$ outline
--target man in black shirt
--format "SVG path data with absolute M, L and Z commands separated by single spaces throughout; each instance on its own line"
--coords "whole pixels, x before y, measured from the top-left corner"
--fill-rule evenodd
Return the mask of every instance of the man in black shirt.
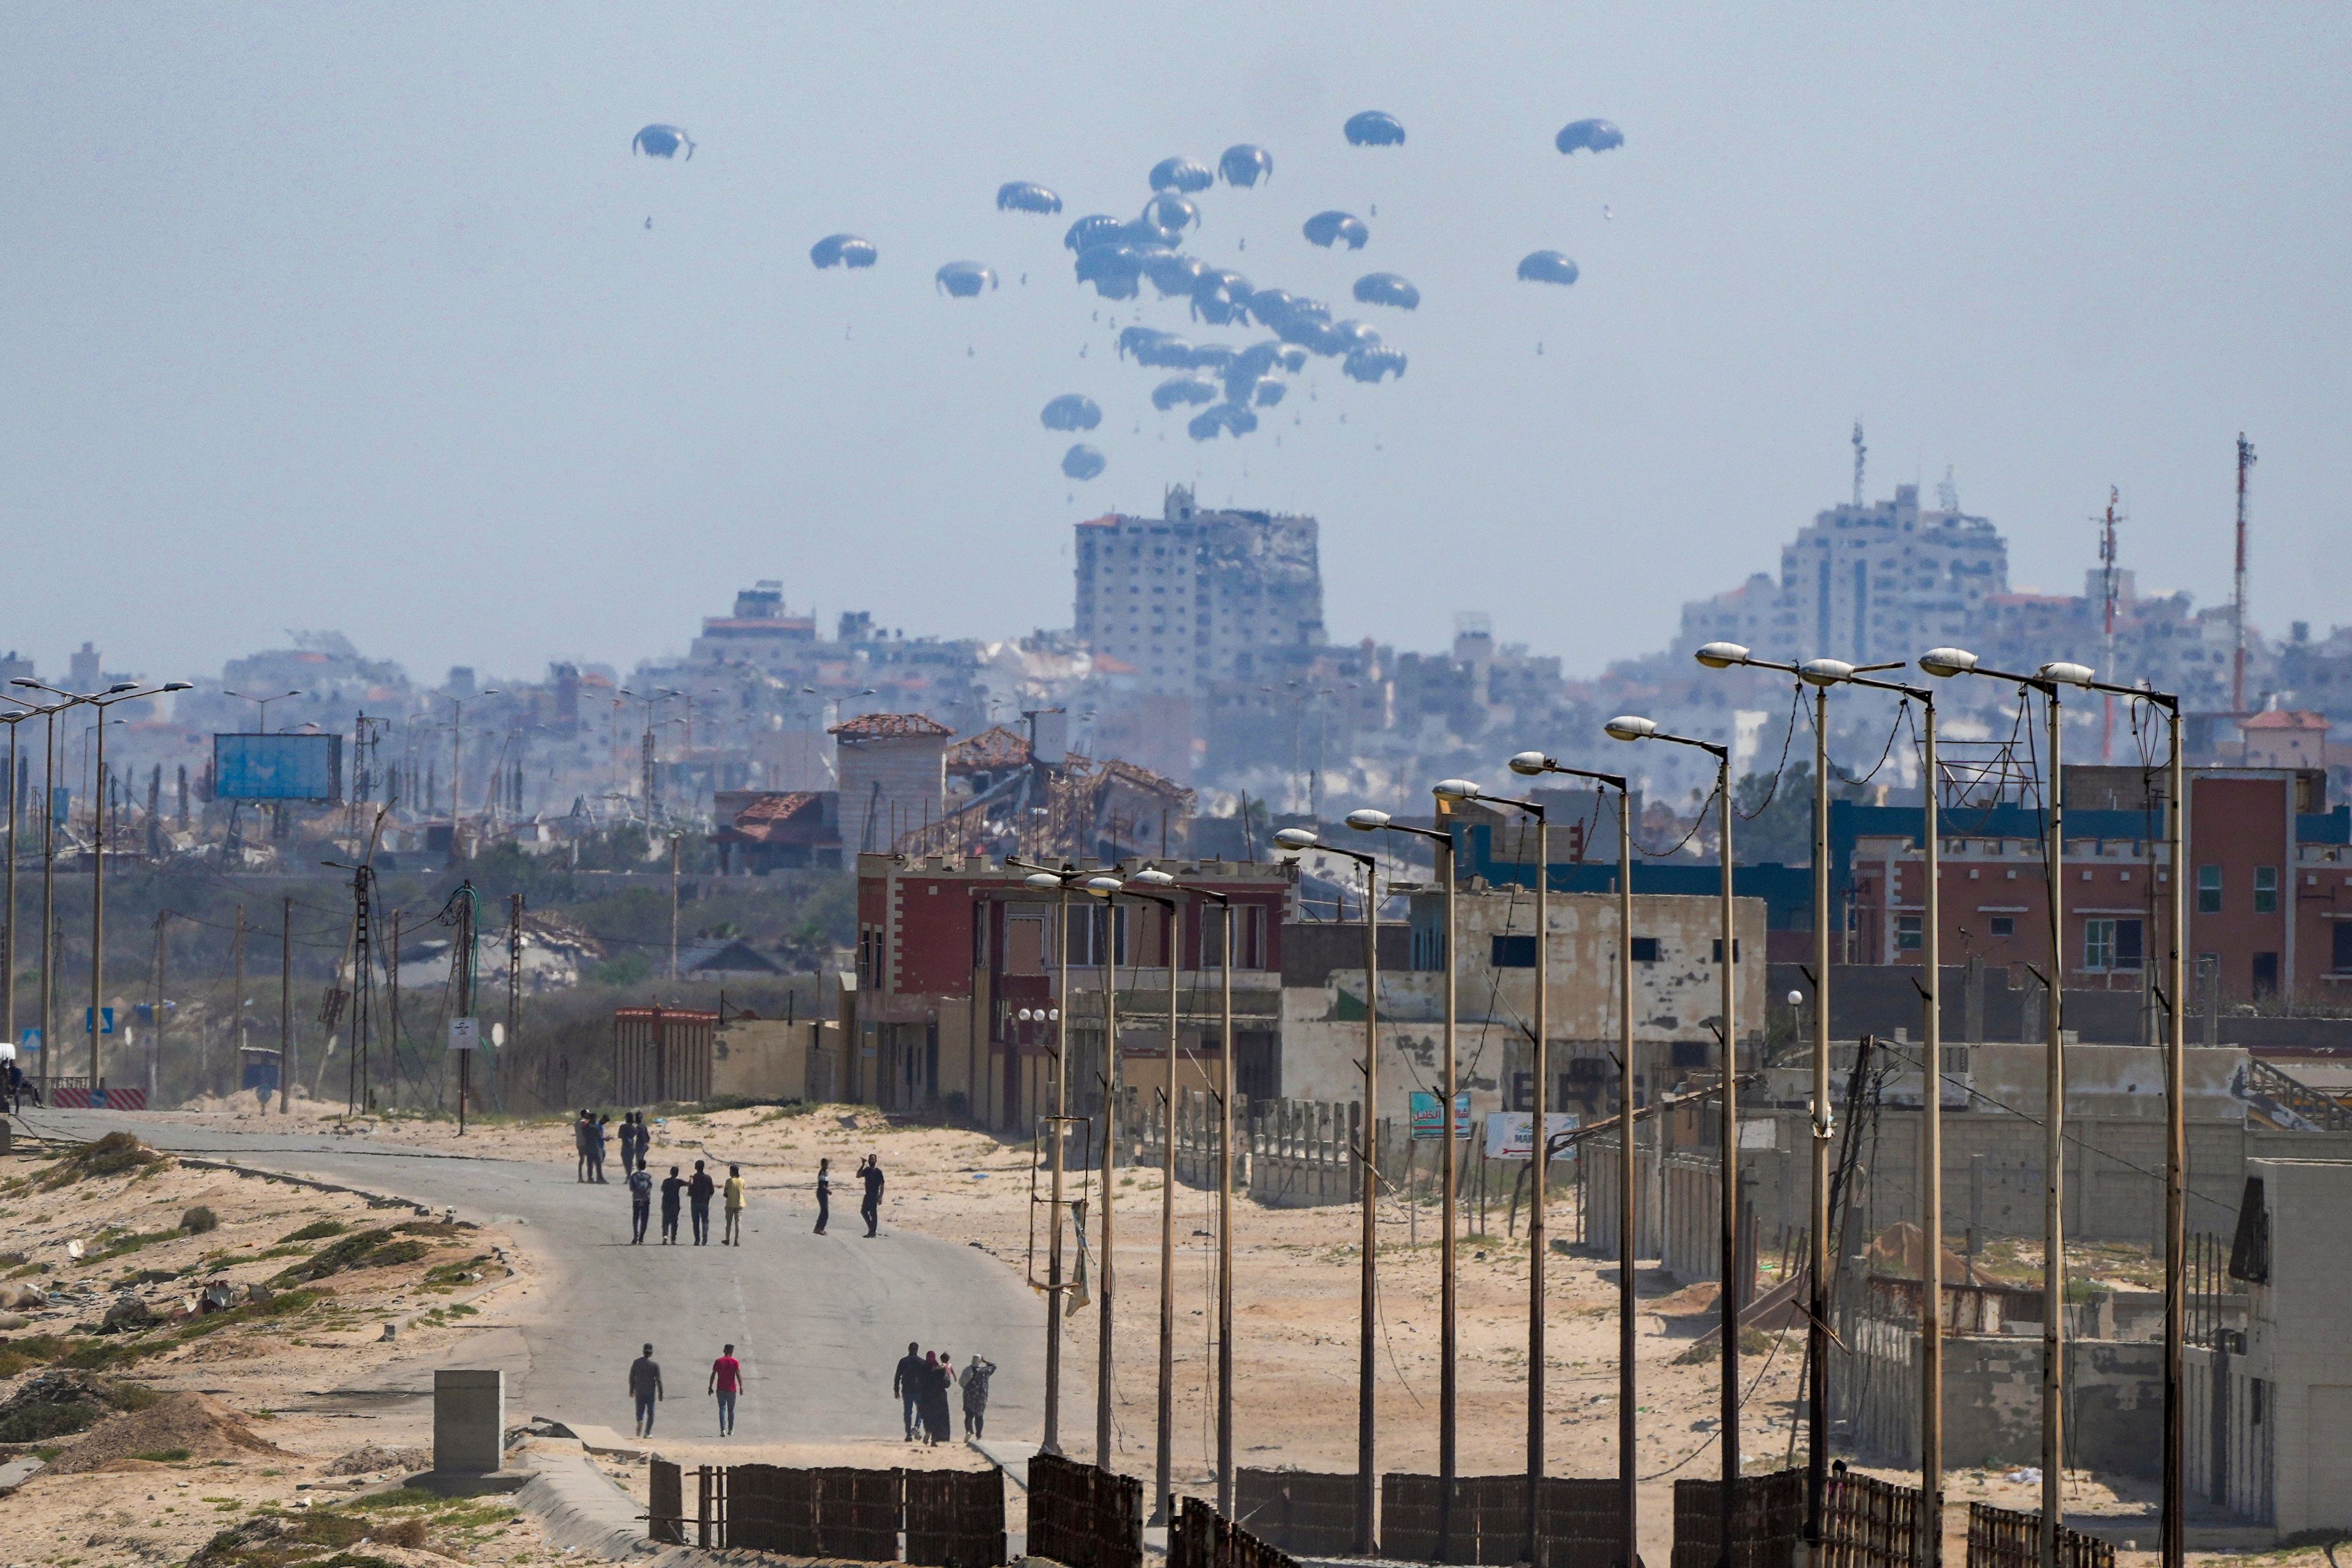
M 653 1344 L 645 1343 L 641 1356 L 629 1368 L 628 1382 L 636 1414 L 636 1436 L 651 1436 L 655 1424 L 656 1403 L 665 1397 L 658 1363 L 653 1360 Z
M 869 1154 L 858 1173 L 865 1186 L 861 1213 L 868 1226 L 866 1236 L 871 1238 L 877 1235 L 886 1179 L 877 1155 Z
M 662 1218 L 662 1245 L 675 1245 L 677 1240 L 681 1195 L 688 1184 L 679 1175 L 679 1166 L 674 1165 L 669 1168 L 669 1175 L 661 1182 Z
M 919 1353 L 918 1342 L 910 1342 L 906 1355 L 897 1363 L 893 1382 L 893 1392 L 902 1398 L 902 1415 L 906 1441 L 913 1442 L 919 1400 L 930 1370 Z
M 709 1205 L 717 1185 L 706 1171 L 704 1161 L 696 1161 L 695 1173 L 688 1187 L 688 1193 L 694 1246 L 707 1245 L 709 1225 Z

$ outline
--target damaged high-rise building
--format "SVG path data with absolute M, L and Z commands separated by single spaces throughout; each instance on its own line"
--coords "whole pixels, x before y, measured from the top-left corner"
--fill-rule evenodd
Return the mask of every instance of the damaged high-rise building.
M 1199 699 L 1213 682 L 1248 678 L 1265 654 L 1320 645 L 1324 637 L 1317 521 L 1312 517 L 1197 508 L 1190 487 L 1171 486 L 1160 519 L 1111 513 L 1076 525 L 1076 627 L 1077 639 L 1095 655 L 1131 667 L 1134 688 L 1150 695 Z

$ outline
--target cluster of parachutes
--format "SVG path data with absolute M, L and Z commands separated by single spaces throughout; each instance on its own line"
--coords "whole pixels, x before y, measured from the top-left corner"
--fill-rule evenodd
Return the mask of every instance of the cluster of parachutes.
M 1077 283 L 1110 301 L 1137 300 L 1147 283 L 1160 300 L 1184 299 L 1192 321 L 1213 328 L 1263 329 L 1273 336 L 1241 345 L 1200 342 L 1152 328 L 1131 324 L 1118 337 L 1118 354 L 1142 366 L 1178 372 L 1157 384 L 1150 399 L 1161 413 L 1197 407 L 1186 428 L 1195 441 L 1247 435 L 1260 423 L 1256 410 L 1279 405 L 1289 389 L 1281 375 L 1303 373 L 1314 356 L 1336 360 L 1348 377 L 1369 384 L 1405 374 L 1409 358 L 1366 321 L 1335 318 L 1329 305 L 1276 288 L 1257 289 L 1245 276 L 1185 254 L 1181 247 L 1204 221 L 1194 197 L 1218 184 L 1250 189 L 1272 179 L 1275 159 L 1263 146 L 1243 142 L 1225 149 L 1214 166 L 1181 155 L 1162 159 L 1149 170 L 1150 198 L 1133 219 L 1090 213 L 1070 223 L 1064 236 Z M 1306 239 L 1325 249 L 1361 250 L 1372 241 L 1369 224 L 1352 213 L 1335 209 L 1316 213 L 1301 226 Z M 880 254 L 872 240 L 845 231 L 825 236 L 810 247 L 810 261 L 820 270 L 873 268 Z M 1358 278 L 1351 292 L 1360 305 L 1416 310 L 1422 293 L 1410 279 L 1378 270 Z M 973 299 L 1000 288 L 998 274 L 983 262 L 959 259 L 939 267 L 933 278 L 937 291 L 954 299 Z M 1607 120 L 1583 119 L 1563 126 L 1553 141 L 1560 154 L 1607 152 L 1623 146 L 1622 132 Z M 1378 148 L 1404 145 L 1406 128 L 1392 113 L 1367 110 L 1346 120 L 1342 132 L 1349 145 Z M 1042 183 L 1011 180 L 995 192 L 999 212 L 1043 216 L 1061 215 L 1064 198 Z M 1091 432 L 1103 417 L 1094 399 L 1071 392 L 1046 402 L 1040 423 L 1056 432 Z M 633 154 L 677 161 L 691 160 L 697 144 L 679 126 L 651 123 L 635 134 Z M 1539 249 L 1520 259 L 1516 277 L 1536 284 L 1573 285 L 1578 265 L 1560 250 Z M 1080 441 L 1067 448 L 1060 464 L 1065 476 L 1082 482 L 1103 473 L 1108 461 L 1097 448 Z

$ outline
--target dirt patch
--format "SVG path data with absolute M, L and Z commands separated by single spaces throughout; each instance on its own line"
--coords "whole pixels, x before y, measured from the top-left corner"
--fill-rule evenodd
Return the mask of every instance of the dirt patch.
M 1699 1281 L 1644 1304 L 1645 1310 L 1670 1317 L 1682 1316 L 1712 1315 L 1717 1311 L 1720 1289 L 1716 1281 Z
M 416 1447 L 385 1447 L 371 1443 L 340 1458 L 327 1466 L 322 1473 L 328 1476 L 348 1476 L 385 1472 L 415 1472 L 430 1468 L 434 1458 L 429 1450 Z
M 166 1394 L 143 1409 L 124 1412 L 101 1421 L 56 1461 L 52 1468 L 60 1475 L 93 1470 L 152 1453 L 181 1452 L 197 1460 L 284 1455 L 285 1451 L 256 1435 L 239 1415 L 215 1399 L 200 1394 L 184 1392 Z

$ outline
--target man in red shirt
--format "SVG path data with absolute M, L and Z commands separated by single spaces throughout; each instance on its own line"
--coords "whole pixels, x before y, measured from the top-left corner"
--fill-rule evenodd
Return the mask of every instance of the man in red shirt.
M 712 1363 L 709 1391 L 717 1396 L 720 1436 L 727 1436 L 732 1434 L 737 1402 L 742 1384 L 740 1363 L 735 1356 L 733 1344 L 730 1343 L 723 1346 L 723 1354 Z

